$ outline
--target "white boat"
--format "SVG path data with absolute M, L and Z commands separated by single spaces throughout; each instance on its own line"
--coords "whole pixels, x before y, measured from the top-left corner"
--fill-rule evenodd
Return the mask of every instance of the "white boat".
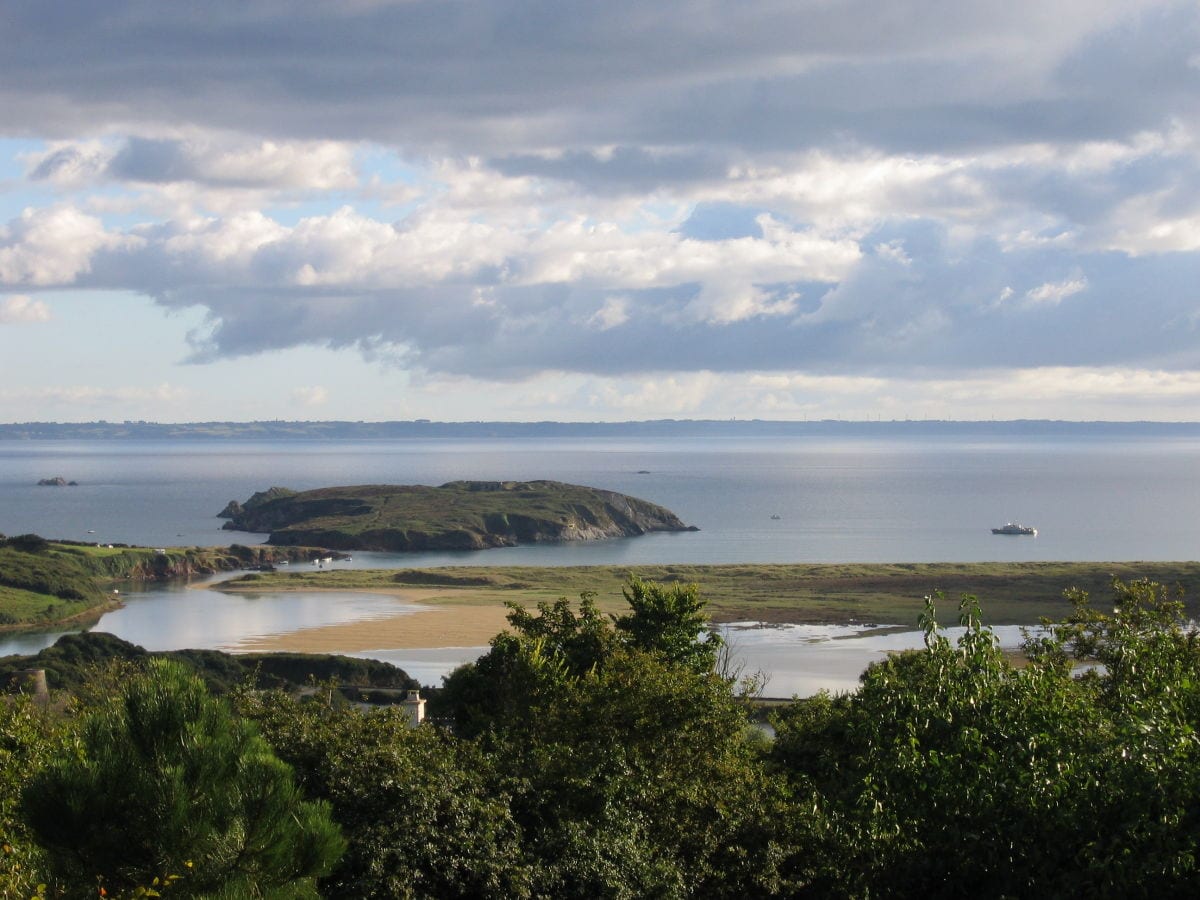
M 1008 535 L 1029 535 L 1036 536 L 1038 532 L 1036 528 L 1015 523 L 1010 522 L 1001 527 L 991 529 L 993 534 Z

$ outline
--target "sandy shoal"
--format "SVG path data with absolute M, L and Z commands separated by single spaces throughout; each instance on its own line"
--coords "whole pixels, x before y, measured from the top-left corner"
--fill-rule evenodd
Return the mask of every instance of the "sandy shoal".
M 238 643 L 236 650 L 240 652 L 274 652 L 281 651 L 323 654 L 396 649 L 427 649 L 483 646 L 507 627 L 507 608 L 499 602 L 426 606 L 417 611 L 354 622 L 308 628 L 246 640 Z M 427 592 L 412 591 L 387 592 L 408 604 L 417 605 Z M 439 596 L 446 597 L 444 590 Z

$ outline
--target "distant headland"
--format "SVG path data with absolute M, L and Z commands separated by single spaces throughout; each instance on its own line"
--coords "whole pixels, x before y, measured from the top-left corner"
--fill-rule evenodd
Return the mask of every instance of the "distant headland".
M 827 419 L 807 421 L 744 419 L 670 419 L 617 422 L 514 422 L 496 421 L 440 422 L 421 419 L 383 422 L 343 421 L 282 421 L 161 423 L 145 421 L 57 423 L 37 422 L 0 424 L 0 440 L 330 440 L 518 438 L 602 438 L 606 437 L 685 438 L 824 436 L 859 438 L 881 437 L 996 436 L 1200 437 L 1200 422 L 1020 420 L 982 421 L 892 419 L 861 421 Z
M 270 532 L 269 543 L 276 545 L 317 545 L 337 550 L 361 550 L 395 552 L 439 550 L 473 550 L 526 544 L 593 540 L 663 532 L 694 530 L 667 509 L 647 501 L 608 490 L 551 481 L 455 481 L 436 487 L 417 485 L 366 485 L 328 488 L 299 492 L 277 487 L 257 493 L 243 503 L 232 501 L 217 515 L 228 518 L 225 529 L 252 532 Z

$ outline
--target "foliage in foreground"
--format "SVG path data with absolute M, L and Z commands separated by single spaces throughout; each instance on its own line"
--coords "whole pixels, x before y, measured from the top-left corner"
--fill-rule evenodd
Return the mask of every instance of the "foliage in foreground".
M 756 737 L 734 683 L 712 672 L 717 645 L 702 640 L 703 602 L 692 587 L 631 583 L 628 615 L 602 615 L 588 597 L 511 611 L 511 630 L 495 638 L 487 655 L 448 678 L 438 713 L 454 730 L 431 724 L 411 731 L 401 717 L 247 689 L 236 693 L 236 714 L 187 680 L 137 675 L 113 698 L 96 691 L 78 725 L 18 703 L 0 707 L 0 826 L 11 853 L 0 861 L 0 897 L 28 897 L 42 879 L 94 895 L 97 874 L 113 888 L 151 883 L 153 875 L 185 873 L 165 894 L 253 895 L 241 872 L 222 876 L 222 835 L 251 833 L 216 814 L 253 795 L 274 773 L 297 787 L 278 792 L 298 815 L 331 816 L 346 838 L 345 854 L 305 869 L 294 861 L 296 837 L 283 827 L 253 844 L 265 858 L 288 859 L 281 896 L 303 896 L 313 874 L 321 896 L 438 897 L 1025 897 L 1194 896 L 1200 883 L 1200 639 L 1176 599 L 1152 581 L 1115 582 L 1113 611 L 1099 611 L 1082 591 L 1069 592 L 1072 616 L 1027 641 L 1028 665 L 1013 666 L 967 597 L 959 609 L 963 635 L 952 642 L 939 627 L 931 601 L 922 620 L 927 646 L 871 667 L 854 694 L 795 702 L 775 714 L 776 742 Z M 212 759 L 213 744 L 247 749 L 253 784 Z M 254 869 L 261 894 L 282 882 Z M 291 768 L 269 757 L 259 732 Z
M 514 630 L 494 638 L 490 653 L 449 677 L 440 702 L 461 733 L 473 735 L 492 763 L 498 792 L 507 796 L 531 867 L 534 894 L 547 897 L 748 896 L 770 893 L 783 885 L 789 822 L 780 783 L 769 780 L 748 729 L 746 710 L 729 681 L 713 673 L 718 640 L 703 638 L 703 605 L 694 586 L 663 586 L 636 581 L 629 583 L 630 613 L 611 621 L 584 595 L 577 612 L 566 599 L 540 606 L 536 615 L 514 605 L 509 618 Z
M 824 829 L 823 876 L 814 886 L 825 896 L 956 896 L 975 883 L 975 896 L 1051 896 L 1104 897 L 1192 895 L 1199 882 L 1196 854 L 1200 833 L 1199 653 L 1196 630 L 1181 621 L 1179 605 L 1151 582 L 1115 583 L 1115 613 L 1097 613 L 1083 592 L 1072 593 L 1075 611 L 1069 620 L 1028 641 L 1031 665 L 1016 669 L 998 649 L 993 634 L 981 625 L 973 598 L 964 599 L 961 621 L 966 632 L 953 644 L 937 628 L 931 604 L 924 619 L 926 650 L 898 655 L 868 670 L 857 693 L 841 698 L 820 697 L 779 714 L 773 758 L 800 796 L 809 796 Z M 1072 669 L 1075 662 L 1103 664 L 1079 677 Z
M 487 777 L 487 760 L 475 747 L 435 728 L 411 729 L 406 716 L 394 709 L 365 714 L 347 706 L 325 702 L 328 692 L 303 704 L 279 692 L 241 694 L 242 713 L 255 721 L 280 755 L 294 767 L 299 783 L 309 797 L 327 801 L 348 840 L 349 848 L 335 868 L 319 883 L 323 895 L 343 897 L 521 897 L 529 894 L 529 868 L 523 859 L 518 832 L 504 797 L 491 794 Z
M 176 896 L 303 897 L 311 878 L 324 872 L 343 851 L 343 842 L 324 804 L 305 800 L 295 786 L 290 769 L 277 758 L 249 722 L 233 715 L 224 701 L 211 697 L 201 681 L 170 660 L 152 659 L 108 701 L 82 718 L 73 752 L 53 759 L 32 778 L 23 792 L 23 811 L 31 832 L 47 851 L 47 869 L 71 896 L 95 890 L 96 881 L 119 890 L 150 884 L 157 878 L 187 873 L 171 891 Z

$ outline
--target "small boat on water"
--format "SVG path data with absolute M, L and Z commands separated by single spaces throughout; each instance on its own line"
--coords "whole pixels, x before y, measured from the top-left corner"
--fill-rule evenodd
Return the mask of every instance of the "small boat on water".
M 991 529 L 993 534 L 1008 535 L 1029 535 L 1036 536 L 1038 532 L 1036 528 L 1015 523 L 1010 522 L 1001 527 Z

